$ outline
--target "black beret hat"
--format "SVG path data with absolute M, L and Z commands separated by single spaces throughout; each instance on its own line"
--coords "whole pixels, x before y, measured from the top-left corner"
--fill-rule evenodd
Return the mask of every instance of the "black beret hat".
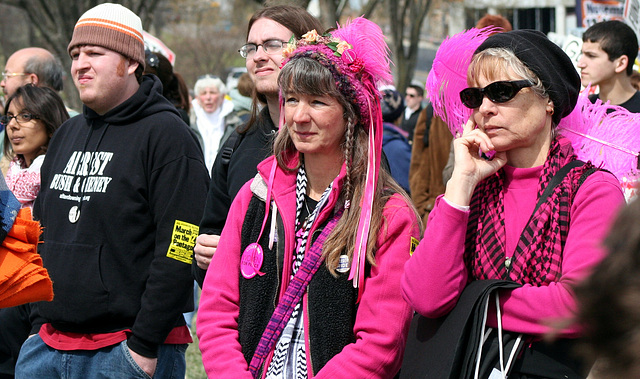
M 554 105 L 553 121 L 556 126 L 562 118 L 570 114 L 576 104 L 581 84 L 580 77 L 572 62 L 565 52 L 557 45 L 548 39 L 543 33 L 533 30 L 517 30 L 509 32 L 498 33 L 489 37 L 477 48 L 475 53 L 491 48 L 504 48 L 510 50 L 532 71 L 538 76 Z

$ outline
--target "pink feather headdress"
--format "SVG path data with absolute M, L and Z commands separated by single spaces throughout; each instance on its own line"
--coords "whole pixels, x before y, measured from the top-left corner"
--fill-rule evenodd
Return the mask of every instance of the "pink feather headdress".
M 633 113 L 622 107 L 603 103 L 599 98 L 593 103 L 588 99 L 588 87 L 580 95 L 576 106 L 573 112 L 561 120 L 557 128 L 559 133 L 570 140 L 578 158 L 585 161 L 590 160 L 594 165 L 603 167 L 614 174 L 620 182 L 626 198 L 630 200 L 635 193 L 635 188 L 640 170 L 638 160 L 640 149 L 640 113 Z
M 426 84 L 426 90 L 430 98 L 435 114 L 448 124 L 451 134 L 462 133 L 464 124 L 472 114 L 472 110 L 462 104 L 459 97 L 459 92 L 467 87 L 467 69 L 476 50 L 487 38 L 501 29 L 493 27 L 488 27 L 481 29 L 473 28 L 445 39 L 437 51 Z
M 599 100 L 592 104 L 588 97 L 588 88 L 579 95 L 576 107 L 570 114 L 561 120 L 557 127 L 557 132 L 570 140 L 578 158 L 604 168 L 616 175 L 627 195 L 637 180 L 639 170 L 638 165 L 638 158 L 640 150 L 640 113 L 632 113 L 622 107 L 604 104 Z M 462 133 L 463 125 L 472 114 L 472 110 L 462 104 L 459 95 L 460 91 L 467 87 L 467 70 L 474 52 L 496 30 L 490 27 L 482 29 L 473 28 L 448 38 L 442 43 L 436 54 L 431 71 L 428 76 L 426 88 L 434 109 L 434 113 L 446 122 L 452 134 Z
M 382 147 L 383 130 L 380 103 L 380 94 L 377 88 L 379 84 L 392 82 L 390 67 L 389 49 L 385 41 L 382 31 L 378 25 L 362 17 L 358 17 L 345 23 L 329 33 L 320 36 L 315 29 L 307 33 L 299 40 L 291 39 L 283 54 L 285 58 L 283 65 L 294 59 L 305 57 L 316 60 L 331 71 L 338 89 L 356 109 L 359 116 L 359 124 L 368 131 L 369 141 L 367 176 L 364 193 L 361 203 L 360 218 L 356 238 L 356 243 L 349 278 L 359 290 L 359 295 L 362 294 L 364 279 L 364 268 L 372 214 L 373 199 L 378 180 Z M 349 209 L 349 198 L 344 206 Z

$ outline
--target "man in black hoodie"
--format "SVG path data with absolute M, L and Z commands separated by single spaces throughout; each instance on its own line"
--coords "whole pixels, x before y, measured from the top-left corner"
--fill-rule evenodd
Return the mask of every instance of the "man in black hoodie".
M 172 104 L 163 97 L 158 78 L 142 75 L 145 60 L 141 20 L 124 6 L 106 3 L 90 9 L 77 22 L 68 50 L 72 58 L 71 74 L 84 104 L 82 114 L 64 123 L 52 138 L 42 170 L 42 188 L 33 211 L 44 227 L 41 255 L 54 283 L 54 301 L 33 306 L 32 317 L 35 325 L 42 325 L 23 345 L 16 369 L 16 377 L 33 378 L 64 374 L 70 377 L 92 378 L 96 377 L 127 378 L 152 376 L 164 378 L 185 378 L 185 347 L 192 339 L 181 313 L 192 309 L 191 253 L 198 233 L 197 225 L 207 194 L 208 176 L 197 141 Z

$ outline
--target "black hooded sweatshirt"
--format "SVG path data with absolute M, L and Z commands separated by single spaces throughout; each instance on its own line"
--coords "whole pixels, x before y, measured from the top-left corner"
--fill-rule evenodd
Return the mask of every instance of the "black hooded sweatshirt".
M 35 305 L 32 315 L 37 323 L 48 322 L 59 331 L 83 333 L 105 333 L 128 329 L 133 330 L 128 342 L 130 349 L 144 356 L 155 357 L 159 346 L 174 327 L 184 325 L 183 312 L 192 309 L 193 280 L 190 274 L 192 251 L 206 197 L 209 178 L 197 140 L 181 119 L 174 106 L 162 96 L 162 88 L 159 79 L 145 76 L 138 91 L 130 98 L 102 116 L 85 106 L 82 114 L 65 122 L 52 137 L 42 169 L 42 187 L 34 207 L 35 218 L 39 219 L 44 229 L 40 253 L 54 283 L 54 301 Z

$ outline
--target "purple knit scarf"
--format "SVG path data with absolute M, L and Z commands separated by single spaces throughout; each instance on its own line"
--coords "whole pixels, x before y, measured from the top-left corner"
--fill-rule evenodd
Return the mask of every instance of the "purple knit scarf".
M 502 169 L 479 184 L 474 193 L 470 206 L 471 211 L 468 225 L 465 252 L 465 261 L 474 280 L 491 279 L 509 279 L 523 284 L 544 285 L 559 280 L 562 269 L 562 254 L 569 228 L 571 207 L 581 174 L 594 166 L 588 163 L 581 167 L 572 169 L 549 197 L 532 216 L 521 235 L 508 268 L 506 264 L 504 210 L 504 174 Z M 565 164 L 575 159 L 573 149 L 566 139 L 560 138 L 552 142 L 548 156 L 544 164 L 538 187 L 538 199 L 553 176 Z

